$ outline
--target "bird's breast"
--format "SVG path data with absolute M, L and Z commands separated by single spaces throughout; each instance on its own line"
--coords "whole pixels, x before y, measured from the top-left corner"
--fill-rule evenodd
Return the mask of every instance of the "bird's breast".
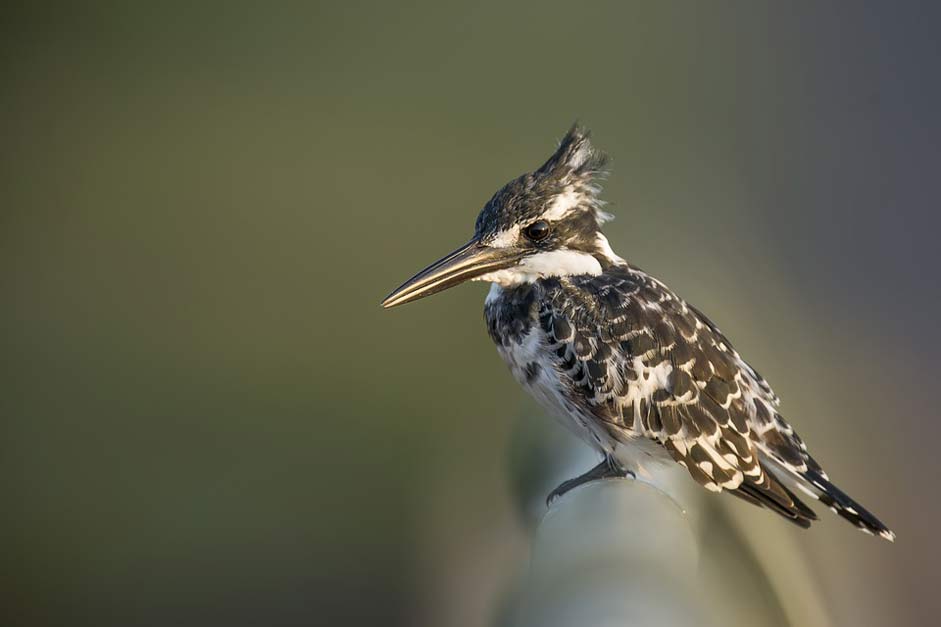
M 552 348 L 550 339 L 538 321 L 538 297 L 532 294 L 520 293 L 497 287 L 490 293 L 485 308 L 488 330 L 497 347 L 498 352 L 508 366 L 515 379 L 555 418 L 576 435 L 602 452 L 612 452 L 616 445 L 609 435 L 585 409 L 580 403 L 570 378 L 562 375 L 559 368 L 560 359 Z

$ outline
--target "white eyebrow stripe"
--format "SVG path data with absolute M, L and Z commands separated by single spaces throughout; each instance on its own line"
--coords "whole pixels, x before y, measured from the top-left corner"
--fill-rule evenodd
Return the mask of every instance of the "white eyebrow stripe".
M 567 187 L 562 193 L 556 196 L 540 217 L 551 222 L 562 218 L 576 208 L 583 198 L 570 187 Z

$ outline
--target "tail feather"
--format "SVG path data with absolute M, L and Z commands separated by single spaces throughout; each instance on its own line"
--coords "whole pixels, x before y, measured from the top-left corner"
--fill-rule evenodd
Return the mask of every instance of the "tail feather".
M 734 495 L 755 505 L 766 507 L 792 523 L 804 528 L 810 527 L 812 521 L 817 520 L 816 514 L 791 491 L 780 482 L 766 468 L 762 474 L 757 480 L 747 479 L 736 489 L 729 491 Z
M 815 470 L 808 470 L 800 475 L 821 493 L 816 497 L 835 513 L 866 533 L 879 536 L 891 542 L 895 541 L 895 534 L 885 524 L 828 480 L 822 473 Z
M 806 459 L 806 470 L 800 471 L 789 466 L 766 452 L 762 457 L 762 465 L 767 469 L 771 468 L 779 479 L 790 487 L 818 500 L 839 516 L 867 534 L 879 536 L 891 542 L 895 541 L 895 533 L 888 529 L 886 525 L 832 483 L 816 461 L 807 454 Z

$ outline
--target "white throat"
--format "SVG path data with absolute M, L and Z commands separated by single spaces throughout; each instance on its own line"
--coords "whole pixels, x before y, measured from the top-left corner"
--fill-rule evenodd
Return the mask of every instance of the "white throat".
M 579 275 L 599 275 L 602 271 L 601 265 L 595 257 L 587 252 L 565 249 L 542 252 L 526 257 L 516 266 L 488 273 L 475 278 L 478 281 L 488 281 L 504 287 L 511 287 L 526 283 L 530 283 L 543 278 Z

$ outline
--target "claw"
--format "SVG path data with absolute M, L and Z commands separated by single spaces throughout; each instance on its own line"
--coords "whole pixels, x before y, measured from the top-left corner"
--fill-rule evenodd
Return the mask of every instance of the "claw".
M 633 472 L 625 469 L 615 460 L 611 456 L 607 456 L 600 463 L 583 474 L 571 479 L 564 481 L 551 491 L 546 500 L 547 507 L 551 506 L 553 502 L 575 488 L 581 485 L 595 480 L 607 478 L 624 478 L 628 476 L 636 478 Z

